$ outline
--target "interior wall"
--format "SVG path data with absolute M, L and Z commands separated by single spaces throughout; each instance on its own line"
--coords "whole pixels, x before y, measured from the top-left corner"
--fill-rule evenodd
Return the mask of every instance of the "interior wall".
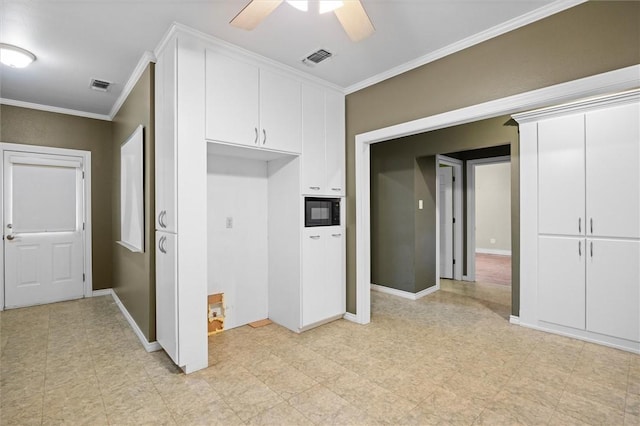
M 356 314 L 356 274 L 355 243 L 356 239 L 355 182 L 355 136 L 361 133 L 565 82 L 633 65 L 640 64 L 640 2 L 609 1 L 605 2 L 587 2 L 529 25 L 494 38 L 346 96 L 347 238 L 347 311 Z M 519 206 L 517 143 L 512 143 L 511 193 L 512 205 Z M 519 210 L 512 209 L 513 276 L 518 277 L 519 254 L 515 251 L 519 244 Z M 512 288 L 512 314 L 519 315 L 519 285 L 514 281 Z M 409 139 L 395 144 L 398 150 Z M 451 152 L 457 149 L 443 149 L 442 153 Z
M 476 210 L 475 214 L 476 224 L 476 252 L 490 252 L 497 251 L 511 253 L 511 223 L 510 210 L 511 206 L 510 193 L 510 163 L 497 163 L 498 164 L 475 165 L 475 204 Z
M 155 235 L 154 231 L 155 221 L 155 159 L 154 136 L 154 64 L 149 64 L 137 82 L 113 120 L 112 155 L 111 159 L 113 188 L 109 209 L 113 212 L 111 226 L 113 238 L 110 243 L 110 247 L 113 252 L 113 288 L 116 293 L 148 341 L 155 341 Z M 138 125 L 143 125 L 144 185 L 144 253 L 135 253 L 116 243 L 120 238 L 120 196 L 120 147 L 136 129 Z
M 378 143 L 371 146 L 371 198 L 376 201 L 371 203 L 371 232 L 372 278 L 374 283 L 414 293 L 434 285 L 436 272 L 436 186 L 436 166 L 435 155 L 471 150 L 478 156 L 489 155 L 497 151 L 504 152 L 505 148 L 482 150 L 477 149 L 505 145 L 510 146 L 512 158 L 517 158 L 517 128 L 506 124 L 509 120 L 508 115 L 495 118 L 425 133 L 393 141 Z M 407 199 L 397 199 L 400 189 L 410 195 Z M 387 182 L 391 176 L 395 186 L 387 188 L 380 182 Z M 423 211 L 417 208 L 418 199 L 423 199 Z M 383 275 L 387 280 L 379 283 L 374 279 Z M 402 254 L 402 264 L 397 259 L 398 253 Z M 516 202 L 511 208 L 519 209 Z M 517 162 L 512 161 L 512 169 Z M 379 275 L 372 275 L 375 270 Z
M 113 240 L 111 224 L 112 218 L 111 202 L 113 169 L 112 138 L 112 124 L 107 121 L 5 105 L 0 105 L 0 142 L 23 144 L 91 151 L 92 185 L 91 189 L 92 195 L 91 205 L 92 215 L 92 240 L 93 290 L 112 288 L 112 257 L 111 244 Z
M 224 293 L 226 309 L 225 316 L 225 329 L 232 328 L 268 317 L 268 177 L 268 162 L 215 155 L 209 155 L 207 172 L 208 218 L 207 228 L 208 260 L 208 294 Z

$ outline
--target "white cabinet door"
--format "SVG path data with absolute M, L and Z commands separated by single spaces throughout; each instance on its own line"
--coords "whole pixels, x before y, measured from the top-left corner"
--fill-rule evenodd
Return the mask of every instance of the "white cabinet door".
M 344 229 L 339 227 L 325 228 L 327 233 L 325 250 L 326 254 L 325 272 L 324 277 L 325 293 L 325 319 L 346 313 L 346 302 L 345 265 L 344 261 L 345 257 L 345 240 Z
M 583 235 L 585 230 L 585 189 L 584 132 L 584 114 L 544 120 L 538 123 L 538 154 L 539 216 L 539 233 L 546 234 Z
M 206 50 L 205 79 L 206 128 L 205 133 L 207 139 L 253 146 L 257 146 L 260 140 L 259 111 L 259 70 L 257 66 L 236 60 L 211 50 Z
M 577 329 L 585 329 L 585 263 L 586 251 L 585 240 L 581 238 L 549 237 L 539 237 L 538 256 L 539 260 L 538 293 L 538 316 L 540 320 Z
M 261 147 L 295 153 L 301 153 L 302 123 L 302 108 L 301 83 L 295 80 L 261 68 L 260 73 L 260 128 L 259 143 Z
M 172 232 L 177 232 L 176 211 L 177 207 L 176 200 L 176 146 L 175 142 L 176 98 L 176 73 L 177 47 L 174 41 L 172 46 L 165 49 L 156 64 L 156 75 L 155 79 L 156 97 L 155 122 L 156 126 L 155 139 L 155 192 L 156 196 L 155 209 L 155 229 Z
M 587 218 L 589 222 L 588 235 L 612 237 L 621 237 L 640 238 L 640 105 L 630 104 L 586 113 L 586 146 Z
M 156 232 L 156 313 L 156 339 L 170 357 L 177 365 L 181 365 L 179 358 L 178 325 L 178 317 L 177 313 L 178 307 L 177 268 L 177 253 L 176 234 L 161 232 Z
M 345 196 L 345 107 L 344 94 L 328 90 L 326 92 L 325 112 L 326 134 L 326 174 L 328 195 L 341 196 Z
M 323 231 L 320 227 L 314 227 L 310 228 L 305 228 L 302 234 L 303 241 L 302 246 L 302 327 L 306 326 L 324 319 L 325 304 L 324 299 L 325 288 L 323 283 L 326 276 L 326 272 L 324 267 L 325 261 L 325 242 L 326 238 Z
M 318 87 L 309 85 L 303 85 L 303 105 L 302 112 L 303 126 L 302 181 L 302 186 L 301 190 L 303 194 L 322 194 L 325 190 L 326 186 L 325 165 L 325 99 L 324 90 Z
M 593 239 L 587 241 L 588 245 L 586 297 L 587 303 L 587 330 L 633 341 L 640 342 L 640 241 L 608 240 Z

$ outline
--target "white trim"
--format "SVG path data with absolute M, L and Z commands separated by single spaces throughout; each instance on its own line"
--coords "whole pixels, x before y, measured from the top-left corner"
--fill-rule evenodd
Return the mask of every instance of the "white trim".
M 113 289 L 105 289 L 103 290 L 97 290 L 93 296 L 106 295 L 110 294 L 123 315 L 140 341 L 144 348 L 148 352 L 154 352 L 163 349 L 157 341 L 149 342 L 140 329 L 135 321 L 119 298 Z
M 116 101 L 112 107 L 109 114 L 110 120 L 113 120 L 140 78 L 150 62 L 156 63 L 156 57 L 152 51 L 145 51 L 136 66 Z
M 475 227 L 475 212 L 476 208 L 475 187 L 475 166 L 480 165 L 506 163 L 511 161 L 510 155 L 508 156 L 502 156 L 476 159 L 467 161 L 466 168 L 466 190 L 467 200 L 466 204 L 467 222 L 467 251 L 466 255 L 467 271 L 467 275 L 470 281 L 475 281 L 475 253 L 480 251 L 476 248 Z
M 344 319 L 351 322 L 357 322 L 357 318 L 356 315 L 349 312 L 346 312 L 343 317 L 343 319 Z
M 476 248 L 475 250 L 475 254 L 487 254 L 505 256 L 511 256 L 513 251 L 509 250 L 493 249 L 487 248 Z
M 559 0 L 478 33 L 420 57 L 368 78 L 345 88 L 345 94 L 350 94 L 383 81 L 414 69 L 488 40 L 535 22 L 578 5 L 588 0 Z
M 112 295 L 113 294 L 113 290 L 110 288 L 106 289 L 93 290 L 91 297 L 99 297 L 103 296 Z
M 516 325 L 520 325 L 520 320 L 519 316 L 510 315 L 509 322 L 512 324 Z
M 71 156 L 82 157 L 83 161 L 84 181 L 84 210 L 83 208 L 85 228 L 83 232 L 83 255 L 85 280 L 83 284 L 83 297 L 91 297 L 92 293 L 92 223 L 91 206 L 92 202 L 91 193 L 91 152 L 82 150 L 31 145 L 0 142 L 0 181 L 4 178 L 3 167 L 4 162 L 1 160 L 4 156 L 4 151 L 13 151 L 44 154 Z M 4 295 L 5 291 L 4 272 L 4 244 L 0 244 L 0 309 L 4 309 L 5 303 Z M 0 223 L 4 224 L 3 191 L 3 185 L 0 185 Z
M 87 118 L 107 121 L 111 121 L 111 117 L 109 115 L 93 113 L 70 109 L 46 105 L 27 102 L 4 98 L 0 98 L 0 104 L 43 111 Z
M 454 179 L 453 188 L 453 198 L 454 208 L 453 215 L 456 220 L 454 227 L 454 234 L 453 238 L 454 250 L 454 259 L 456 259 L 453 270 L 453 280 L 462 280 L 463 274 L 463 249 L 464 245 L 463 234 L 463 161 L 443 155 L 437 155 L 438 164 L 444 164 L 452 167 Z M 437 237 L 436 264 L 439 268 L 440 262 L 439 255 L 440 257 L 439 240 L 440 235 L 439 222 L 439 216 L 436 220 L 436 233 Z M 439 195 L 436 195 L 436 211 L 438 216 L 440 205 Z M 436 275 L 436 282 L 441 278 L 439 271 Z M 435 185 L 439 189 L 439 174 Z M 440 194 L 438 189 L 437 194 Z
M 371 290 L 411 300 L 417 300 L 435 292 L 440 290 L 440 286 L 439 281 L 436 285 L 432 286 L 417 293 L 413 293 L 400 290 L 380 285 L 371 284 Z
M 629 90 L 640 86 L 640 64 L 621 69 L 543 88 L 419 119 L 356 135 L 355 140 L 355 148 L 356 240 L 356 315 L 358 323 L 363 324 L 370 322 L 370 288 L 371 278 L 370 257 L 371 253 L 370 240 L 370 144 L 424 132 L 526 110 L 575 100 L 586 97 Z

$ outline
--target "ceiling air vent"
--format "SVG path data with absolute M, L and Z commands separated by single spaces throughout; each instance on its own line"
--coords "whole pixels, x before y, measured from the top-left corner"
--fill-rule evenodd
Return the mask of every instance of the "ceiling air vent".
M 308 65 L 312 65 L 317 64 L 331 57 L 332 53 L 324 49 L 320 49 L 315 52 L 312 53 L 302 60 L 302 62 Z
M 94 90 L 105 92 L 106 92 L 112 83 L 104 80 L 95 79 L 91 79 L 90 88 Z

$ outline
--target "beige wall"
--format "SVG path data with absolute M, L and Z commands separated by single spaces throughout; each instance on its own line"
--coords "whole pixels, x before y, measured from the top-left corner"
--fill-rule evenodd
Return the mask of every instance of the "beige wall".
M 106 121 L 4 105 L 0 105 L 0 142 L 44 146 L 91 151 L 92 236 L 93 290 L 108 288 L 112 287 L 112 261 L 111 244 L 112 238 L 111 223 L 112 215 L 111 206 L 112 184 L 112 124 Z
M 153 131 L 154 127 L 154 81 L 153 64 L 149 64 L 113 120 L 113 137 L 111 141 L 113 148 L 112 164 L 113 174 L 113 192 L 110 202 L 112 214 L 112 232 L 114 237 L 109 247 L 113 252 L 113 286 L 114 290 L 149 341 L 155 341 L 155 245 L 154 226 L 155 222 L 154 139 Z M 120 147 L 141 123 L 144 128 L 144 240 L 145 249 L 143 253 L 135 253 L 120 245 L 115 243 L 120 237 Z
M 475 168 L 475 208 L 476 230 L 476 251 L 490 250 L 511 251 L 511 215 L 510 184 L 511 180 L 510 173 L 510 163 L 478 165 Z
M 640 2 L 587 2 L 586 3 L 498 37 L 349 95 L 346 99 L 347 211 L 347 311 L 354 313 L 356 304 L 355 221 L 355 160 L 354 145 L 355 135 L 372 130 L 572 80 L 621 68 L 640 63 Z M 512 203 L 518 202 L 517 163 L 512 160 Z M 513 287 L 512 312 L 519 315 L 519 288 Z M 512 228 L 517 229 L 519 222 L 512 212 Z M 519 235 L 515 234 L 512 241 L 516 246 Z

